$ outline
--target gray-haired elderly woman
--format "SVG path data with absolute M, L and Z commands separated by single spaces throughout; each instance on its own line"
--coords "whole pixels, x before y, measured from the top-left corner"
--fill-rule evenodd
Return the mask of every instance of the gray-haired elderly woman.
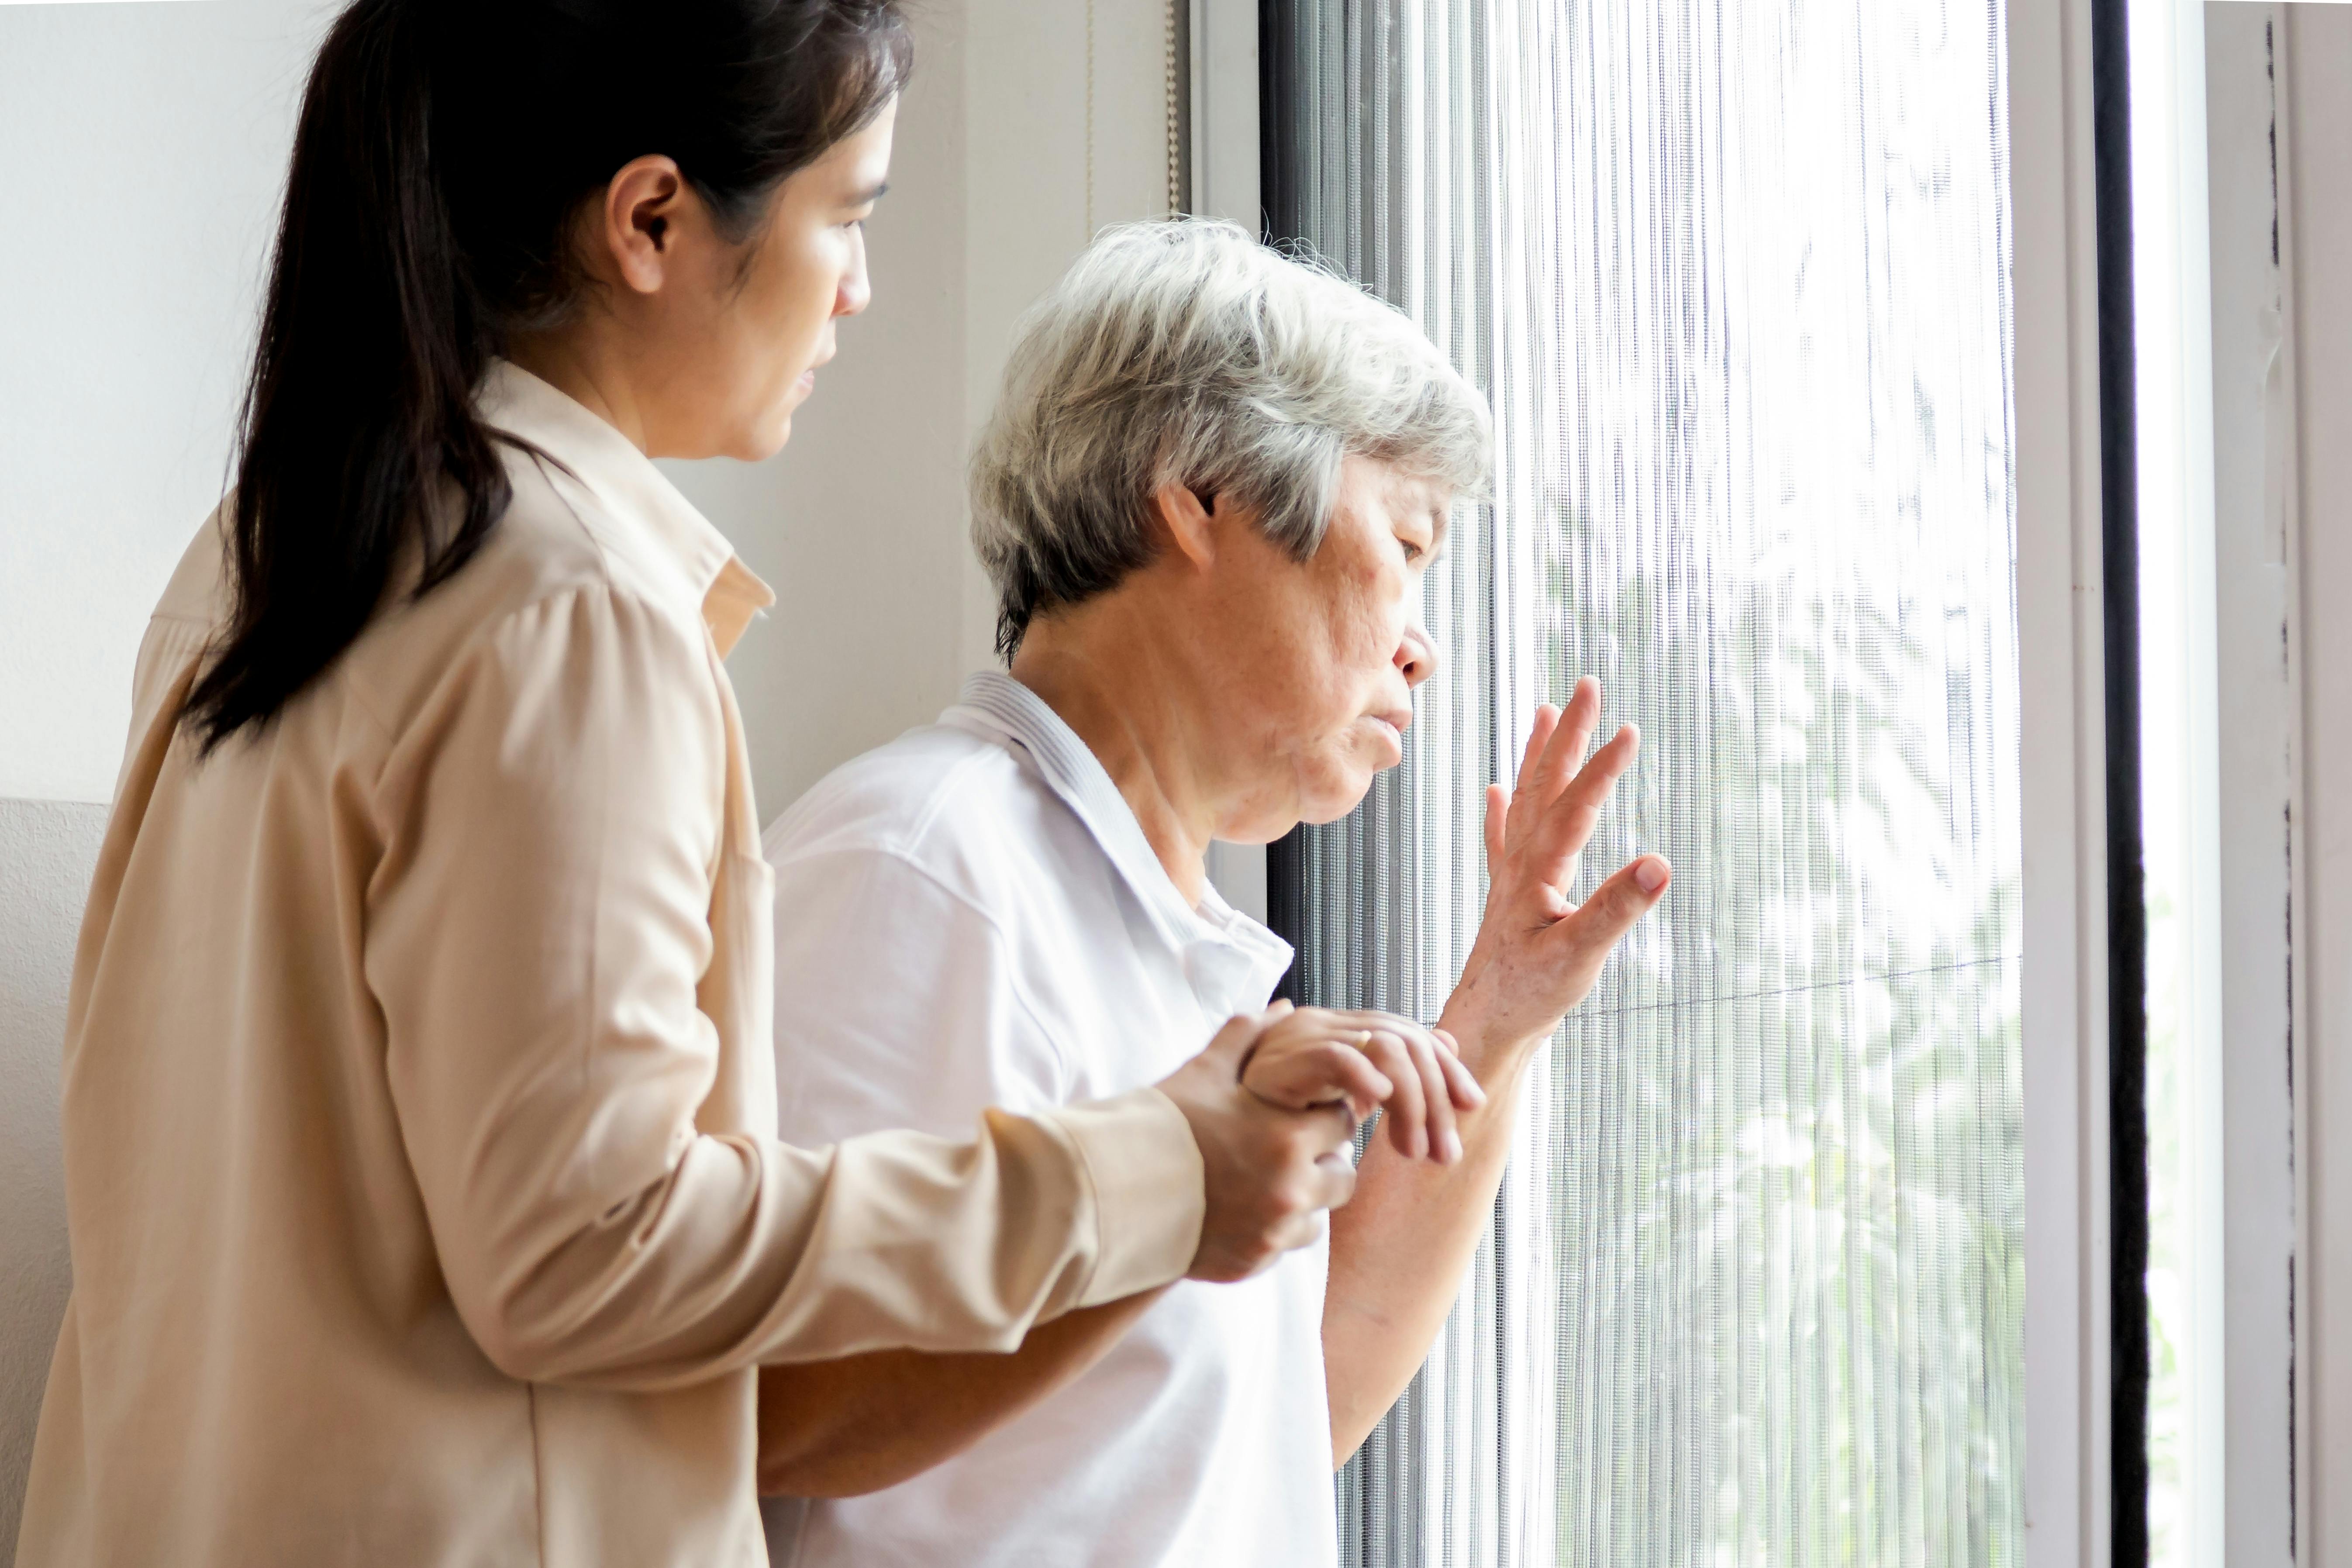
M 1402 752 L 1413 692 L 1436 666 L 1418 610 L 1452 503 L 1486 483 L 1491 427 L 1483 400 L 1405 318 L 1351 286 L 1220 224 L 1177 221 L 1108 232 L 1027 318 L 971 469 L 975 542 L 997 589 L 1007 674 L 976 676 L 943 719 L 845 767 L 784 816 L 767 843 L 778 879 L 779 1073 L 784 1136 L 815 1143 L 885 1125 L 961 1128 L 982 1107 L 1066 1103 L 1151 1083 L 1222 1016 L 1260 1008 L 1292 957 L 1286 944 L 1222 901 L 1203 872 L 1212 839 L 1259 843 L 1348 812 Z M 1515 793 L 1489 792 L 1490 895 L 1483 926 L 1440 1026 L 1460 1056 L 1388 1054 L 1391 1138 L 1370 1148 L 1328 1237 L 1242 1285 L 1187 1284 L 1069 1315 L 1002 1357 L 889 1352 L 765 1373 L 761 1399 L 762 1487 L 813 1501 L 773 1512 L 771 1536 L 786 1563 L 1315 1565 L 1336 1556 L 1329 1468 L 1354 1450 L 1419 1366 L 1458 1288 L 1497 1190 L 1521 1069 L 1668 880 L 1664 862 L 1643 856 L 1571 907 L 1565 881 L 1637 739 L 1622 729 L 1587 760 L 1600 692 L 1582 681 L 1564 711 L 1538 709 Z M 1448 1085 L 1465 1066 L 1484 1092 Z

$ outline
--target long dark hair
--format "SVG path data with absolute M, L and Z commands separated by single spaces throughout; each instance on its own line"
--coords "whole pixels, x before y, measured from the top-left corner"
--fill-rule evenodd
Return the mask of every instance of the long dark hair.
M 912 47 L 895 0 L 356 0 L 333 24 L 307 81 L 240 434 L 228 547 L 234 605 L 213 660 L 192 691 L 184 715 L 207 752 L 242 730 L 263 728 L 357 637 L 387 593 L 397 561 L 414 559 L 419 596 L 449 579 L 478 551 L 511 500 L 497 435 L 475 415 L 476 388 L 510 332 L 559 325 L 582 292 L 570 237 L 574 216 L 635 157 L 668 154 L 733 240 L 752 235 L 781 181 L 869 121 L 906 79 Z

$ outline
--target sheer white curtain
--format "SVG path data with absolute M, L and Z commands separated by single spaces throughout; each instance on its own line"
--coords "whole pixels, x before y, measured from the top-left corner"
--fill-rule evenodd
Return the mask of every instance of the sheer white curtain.
M 1483 892 L 1477 798 L 1541 701 L 1589 673 L 1604 683 L 1605 719 L 1641 724 L 1644 755 L 1586 858 L 1585 885 L 1643 848 L 1670 856 L 1676 885 L 1540 1062 L 1492 1234 L 1430 1366 L 1339 1483 L 1348 1558 L 1357 1563 L 2010 1563 L 2020 1555 L 2021 1223 L 2017 962 L 2018 810 L 2005 138 L 2000 0 L 1271 0 L 1262 8 L 1266 207 L 1276 234 L 1307 242 L 1412 314 L 1489 391 L 1498 416 L 1497 500 L 1464 516 L 1429 587 L 1431 624 L 1448 665 L 1425 694 L 1405 763 L 1355 816 L 1276 855 L 1275 903 L 1301 941 L 1300 996 L 1434 1015 L 1467 945 Z

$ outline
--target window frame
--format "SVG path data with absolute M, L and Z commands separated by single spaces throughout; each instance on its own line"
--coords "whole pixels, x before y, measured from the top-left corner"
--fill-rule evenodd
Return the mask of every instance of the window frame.
M 2023 896 L 2021 1007 L 2026 1299 L 2024 1311 L 2026 1562 L 2030 1568 L 2104 1567 L 2111 1559 L 2111 1238 L 2108 1171 L 2106 734 L 2097 279 L 2090 0 L 2010 0 L 2007 8 L 2019 657 L 2042 700 L 2022 705 L 2021 721 Z
M 1182 210 L 1193 215 L 1227 219 L 1263 234 L 1258 0 L 1168 0 L 1184 7 L 1187 182 Z M 1207 871 L 1212 883 L 1233 908 L 1263 922 L 1269 914 L 1269 858 L 1266 847 L 1214 842 L 1209 851 Z

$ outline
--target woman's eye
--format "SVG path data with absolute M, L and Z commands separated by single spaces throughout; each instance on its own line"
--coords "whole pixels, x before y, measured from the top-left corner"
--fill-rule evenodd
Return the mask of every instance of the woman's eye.
M 1409 540 L 1401 541 L 1408 563 L 1415 562 L 1421 559 L 1425 552 L 1423 547 Z

